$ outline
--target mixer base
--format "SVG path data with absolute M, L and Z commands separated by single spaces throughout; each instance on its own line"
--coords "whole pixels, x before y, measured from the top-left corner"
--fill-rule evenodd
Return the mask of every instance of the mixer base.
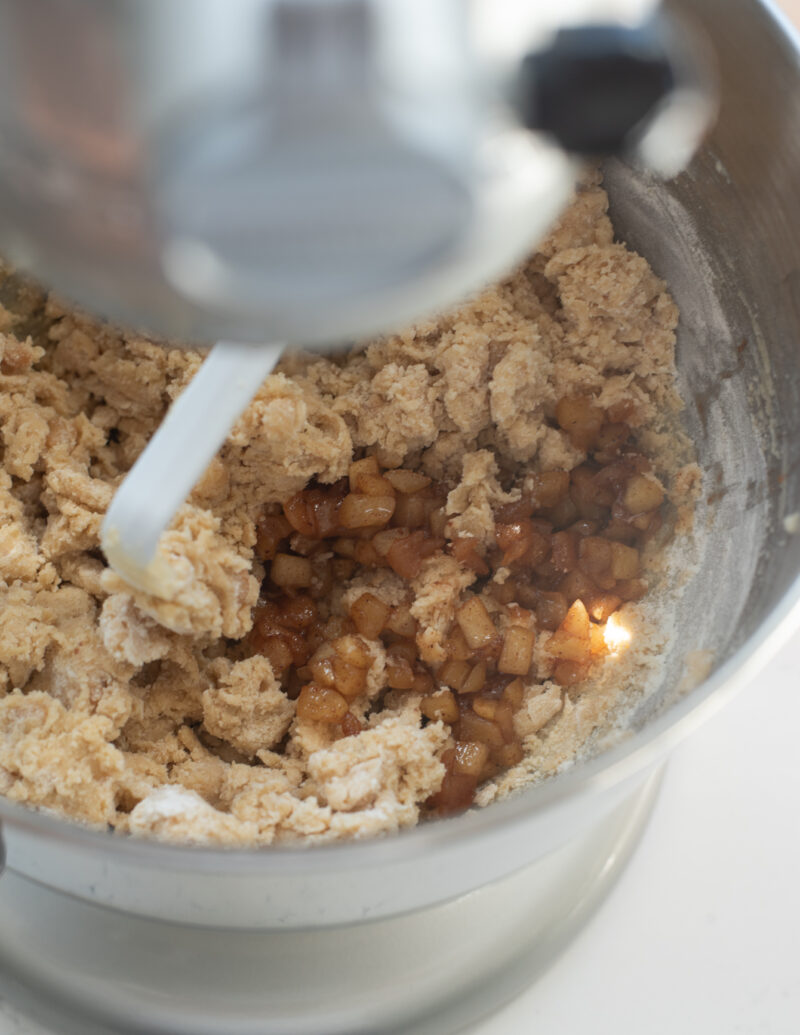
M 552 963 L 606 895 L 634 850 L 654 804 L 661 778 L 659 770 L 629 799 L 591 832 L 514 875 L 445 904 L 400 917 L 363 924 L 310 931 L 239 931 L 192 927 L 141 918 L 58 893 L 10 871 L 0 881 L 0 996 L 62 1035 L 330 1035 L 383 1032 L 446 1035 L 488 1015 L 525 988 Z

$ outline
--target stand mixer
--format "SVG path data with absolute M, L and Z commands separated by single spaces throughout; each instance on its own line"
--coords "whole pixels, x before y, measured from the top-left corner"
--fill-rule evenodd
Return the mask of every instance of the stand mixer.
M 0 4 L 0 251 L 89 310 L 169 339 L 206 344 L 221 339 L 118 490 L 105 519 L 102 543 L 109 564 L 138 589 L 169 599 L 177 588 L 168 563 L 158 552 L 158 539 L 281 354 L 283 341 L 321 349 L 383 330 L 444 306 L 506 271 L 536 243 L 568 199 L 582 157 L 614 153 L 668 176 L 678 171 L 693 153 L 712 112 L 706 62 L 695 38 L 656 10 L 653 0 L 571 0 L 554 5 L 498 0 L 244 0 L 230 5 L 214 0 L 122 0 L 101 4 L 80 0 Z
M 800 47 L 764 0 L 670 0 L 667 10 L 693 18 L 714 41 L 721 103 L 717 122 L 686 172 L 666 184 L 612 161 L 604 176 L 617 232 L 666 279 L 681 311 L 677 362 L 686 426 L 717 499 L 697 501 L 704 547 L 678 610 L 659 688 L 638 707 L 624 741 L 549 780 L 490 806 L 388 837 L 306 849 L 221 850 L 159 843 L 96 830 L 0 798 L 6 870 L 0 879 L 0 994 L 63 1033 L 107 1035 L 350 1035 L 390 1030 L 445 1035 L 489 1013 L 545 969 L 605 894 L 637 842 L 668 750 L 752 676 L 796 624 L 800 609 L 799 464 L 800 218 L 795 200 L 800 167 Z M 711 109 L 692 37 L 653 18 L 656 5 L 638 0 L 563 0 L 557 5 L 506 0 L 268 3 L 263 0 L 4 0 L 0 5 L 0 253 L 102 314 L 186 342 L 229 342 L 231 399 L 214 377 L 208 410 L 177 426 L 186 443 L 177 474 L 215 416 L 221 436 L 287 341 L 319 347 L 360 337 L 446 303 L 505 269 L 531 247 L 567 196 L 583 151 L 609 150 L 669 174 L 687 158 Z M 680 693 L 687 650 L 713 650 L 714 670 L 702 686 Z M 121 526 L 118 560 L 147 573 L 150 559 Z M 171 417 L 157 449 L 174 488 Z M 648 91 L 635 90 L 620 70 L 647 70 Z M 152 508 L 165 486 L 145 482 L 140 491 Z

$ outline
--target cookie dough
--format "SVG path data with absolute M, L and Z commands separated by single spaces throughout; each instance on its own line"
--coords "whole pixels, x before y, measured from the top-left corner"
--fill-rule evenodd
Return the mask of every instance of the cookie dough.
M 446 314 L 334 358 L 292 352 L 262 386 L 166 535 L 162 548 L 183 582 L 169 602 L 135 591 L 105 565 L 99 546 L 100 523 L 114 491 L 204 357 L 200 351 L 167 347 L 98 323 L 50 298 L 35 298 L 5 274 L 0 342 L 0 794 L 96 827 L 197 843 L 247 845 L 371 836 L 415 824 L 423 803 L 440 790 L 452 739 L 445 722 L 423 720 L 420 693 L 385 692 L 385 651 L 377 644 L 358 711 L 363 728 L 349 736 L 297 715 L 297 704 L 266 658 L 245 650 L 265 568 L 255 555 L 259 517 L 314 481 L 324 487 L 346 476 L 353 458 L 373 454 L 382 468 L 417 470 L 447 487 L 445 538 L 472 537 L 480 547 L 494 541 L 496 509 L 518 497 L 528 475 L 578 467 L 587 456 L 554 418 L 559 399 L 589 395 L 604 410 L 622 406 L 634 434 L 662 442 L 678 408 L 673 352 L 677 307 L 646 261 L 615 240 L 600 179 L 592 175 L 579 187 L 573 204 L 534 256 L 511 277 Z M 550 681 L 553 661 L 538 649 L 515 722 L 525 759 L 478 789 L 479 804 L 558 769 L 595 735 L 627 691 L 648 635 L 636 603 L 622 608 L 632 640 L 623 660 L 607 659 L 577 694 Z M 447 553 L 427 559 L 412 583 L 419 649 L 434 662 L 477 573 Z M 363 575 L 331 592 L 330 615 L 344 615 L 363 585 Z M 668 447 L 655 456 L 658 477 L 670 487 L 677 472 Z M 392 606 L 399 590 L 389 572 L 369 585 Z

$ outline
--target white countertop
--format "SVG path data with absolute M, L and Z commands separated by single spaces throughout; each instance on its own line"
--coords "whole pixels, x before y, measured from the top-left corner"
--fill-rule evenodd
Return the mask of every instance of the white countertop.
M 674 1035 L 682 1031 L 709 1035 L 793 1035 L 800 1030 L 800 754 L 797 749 L 800 721 L 800 637 L 799 633 L 770 666 L 723 711 L 688 739 L 672 758 L 657 806 L 640 846 L 616 888 L 589 925 L 546 975 L 506 1009 L 474 1030 L 473 1035 L 509 1035 L 590 1032 L 594 1035 Z M 43 1035 L 42 1031 L 0 1003 L 0 1035 Z
M 800 632 L 760 676 L 717 716 L 689 738 L 671 759 L 658 803 L 639 849 L 608 900 L 563 957 L 527 993 L 475 1031 L 475 1035 L 509 1035 L 590 1032 L 594 1035 L 675 1035 L 682 1032 L 709 1035 L 794 1035 L 800 1028 L 800 644 Z

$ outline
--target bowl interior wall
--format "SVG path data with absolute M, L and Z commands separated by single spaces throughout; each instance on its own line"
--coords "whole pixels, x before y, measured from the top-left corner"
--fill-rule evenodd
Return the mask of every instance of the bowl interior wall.
M 800 536 L 787 530 L 800 508 L 800 98 L 798 57 L 756 3 L 745 0 L 706 0 L 670 4 L 706 30 L 717 54 L 722 102 L 718 122 L 701 152 L 686 172 L 665 185 L 614 161 L 605 168 L 613 218 L 619 237 L 647 257 L 656 272 L 666 280 L 681 311 L 677 355 L 681 393 L 686 403 L 683 419 L 704 471 L 703 491 L 696 513 L 697 570 L 680 601 L 661 691 L 644 703 L 633 722 L 638 725 L 672 698 L 689 650 L 711 649 L 716 667 L 753 634 L 800 572 Z M 694 562 L 687 550 L 687 568 Z

